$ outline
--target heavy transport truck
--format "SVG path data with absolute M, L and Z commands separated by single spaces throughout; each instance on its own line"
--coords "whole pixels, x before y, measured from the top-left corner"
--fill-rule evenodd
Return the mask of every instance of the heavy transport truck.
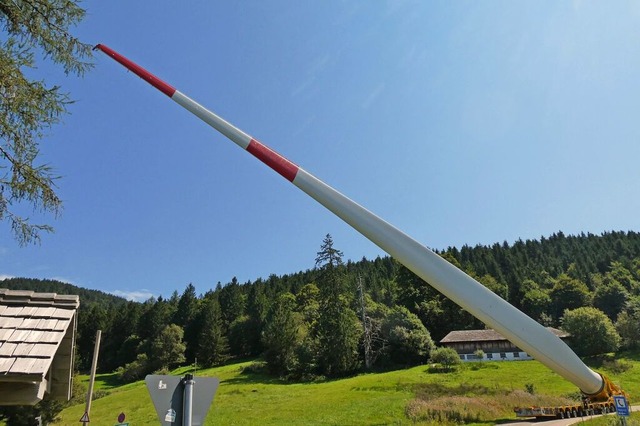
M 563 417 L 606 412 L 614 410 L 613 395 L 626 395 L 606 377 L 592 370 L 557 336 L 456 267 L 426 247 L 273 150 L 231 124 L 148 71 L 104 44 L 99 44 L 94 48 L 105 53 L 238 145 L 242 149 L 246 150 L 343 220 L 444 295 L 552 370 L 578 387 L 583 394 L 583 402 L 574 406 L 556 407 L 533 407 L 516 409 L 516 415 L 527 417 Z
M 518 407 L 514 409 L 517 417 L 535 417 L 540 419 L 549 418 L 565 418 L 589 416 L 591 415 L 613 413 L 616 409 L 612 398 L 608 398 L 605 402 L 593 402 L 585 401 L 579 404 L 549 407 Z

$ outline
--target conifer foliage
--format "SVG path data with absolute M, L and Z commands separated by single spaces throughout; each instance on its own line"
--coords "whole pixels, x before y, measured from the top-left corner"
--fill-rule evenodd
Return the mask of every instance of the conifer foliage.
M 78 344 L 78 367 L 84 371 L 90 366 L 95 332 L 99 327 L 103 330 L 99 368 L 103 372 L 119 371 L 123 380 L 136 380 L 153 371 L 182 363 L 204 367 L 219 365 L 235 358 L 262 357 L 271 374 L 293 380 L 304 380 L 316 377 L 337 377 L 353 374 L 366 368 L 377 369 L 426 363 L 438 341 L 450 331 L 483 328 L 482 324 L 391 258 L 382 256 L 372 260 L 346 261 L 331 236 L 326 235 L 315 258 L 315 267 L 305 271 L 242 283 L 235 279 L 224 285 L 219 282 L 203 295 L 197 295 L 195 285 L 188 284 L 183 293 L 138 303 L 57 282 L 16 278 L 3 281 L 1 287 L 81 295 Z M 580 338 L 580 343 L 590 343 L 586 348 L 571 342 L 579 353 L 591 354 L 640 346 L 640 234 L 632 232 L 612 232 L 599 235 L 568 236 L 558 233 L 546 238 L 485 246 L 450 248 L 438 253 L 544 325 L 570 329 L 573 334 L 590 337 L 601 331 L 607 338 L 595 339 Z M 599 327 L 584 328 L 585 320 Z
M 49 129 L 60 121 L 72 101 L 68 94 L 62 91 L 60 87 L 31 77 L 37 67 L 36 59 L 39 55 L 61 66 L 65 73 L 81 76 L 90 68 L 91 47 L 70 34 L 71 29 L 83 19 L 85 12 L 76 0 L 14 0 L 0 2 L 0 25 L 4 34 L 3 40 L 0 44 L 0 220 L 6 220 L 10 225 L 15 237 L 20 244 L 38 242 L 41 232 L 52 232 L 52 226 L 45 224 L 34 224 L 19 213 L 21 204 L 27 204 L 35 210 L 56 215 L 60 212 L 62 202 L 55 191 L 56 175 L 49 165 L 39 163 L 39 141 Z

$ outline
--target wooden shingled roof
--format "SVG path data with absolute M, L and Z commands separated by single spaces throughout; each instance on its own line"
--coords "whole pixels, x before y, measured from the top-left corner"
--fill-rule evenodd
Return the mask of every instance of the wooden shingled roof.
M 502 341 L 506 341 L 507 339 L 499 333 L 492 329 L 487 329 L 483 330 L 467 330 L 453 331 L 446 335 L 439 343 L 452 343 L 475 342 Z M 569 337 L 569 334 L 561 330 L 551 327 L 547 327 L 548 330 L 552 332 L 557 336 L 561 338 Z
M 79 303 L 79 296 L 0 289 L 0 405 L 34 404 L 43 398 L 45 391 L 60 399 L 70 399 L 71 381 L 73 369 L 73 352 L 75 344 L 76 314 Z

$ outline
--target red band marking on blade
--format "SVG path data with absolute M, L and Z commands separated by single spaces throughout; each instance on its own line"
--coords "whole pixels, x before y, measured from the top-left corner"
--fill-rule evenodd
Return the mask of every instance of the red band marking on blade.
M 136 64 L 127 58 L 121 55 L 110 48 L 102 44 L 95 45 L 95 48 L 99 49 L 120 63 L 153 86 L 171 98 L 177 89 L 152 74 L 142 67 Z
M 291 182 L 294 180 L 299 169 L 299 167 L 268 147 L 252 138 L 246 150 Z

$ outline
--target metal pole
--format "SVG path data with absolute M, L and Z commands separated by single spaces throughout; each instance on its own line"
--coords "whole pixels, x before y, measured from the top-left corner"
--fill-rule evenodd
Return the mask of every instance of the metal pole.
M 85 415 L 83 418 L 88 420 L 82 422 L 85 426 L 88 422 L 91 405 L 94 383 L 97 366 L 98 357 L 100 345 L 101 337 L 101 330 L 97 330 L 96 335 L 91 371 L 89 385 L 86 398 Z
M 187 373 L 184 378 L 184 388 L 183 411 L 183 422 L 182 426 L 192 426 L 192 415 L 193 395 L 195 382 L 193 379 L 193 375 Z

